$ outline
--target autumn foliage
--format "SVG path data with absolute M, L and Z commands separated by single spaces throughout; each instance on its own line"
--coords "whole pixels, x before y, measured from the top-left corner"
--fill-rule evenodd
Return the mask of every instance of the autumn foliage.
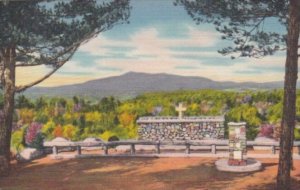
M 63 137 L 63 130 L 61 126 L 60 125 L 56 127 L 55 127 L 53 131 L 53 136 L 56 137 Z

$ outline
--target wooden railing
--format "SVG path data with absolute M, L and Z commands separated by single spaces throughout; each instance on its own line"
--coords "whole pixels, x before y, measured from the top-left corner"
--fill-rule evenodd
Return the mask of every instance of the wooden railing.
M 168 146 L 181 146 L 185 147 L 185 153 L 190 155 L 191 151 L 191 146 L 209 147 L 208 148 L 212 154 L 216 154 L 219 148 L 223 150 L 228 148 L 228 140 L 209 140 L 187 141 L 175 141 L 169 142 L 151 141 L 129 140 L 121 140 L 123 141 L 101 142 L 45 142 L 44 145 L 46 147 L 53 147 L 53 155 L 57 155 L 60 148 L 72 147 L 77 149 L 77 154 L 81 156 L 81 151 L 82 147 L 103 147 L 104 155 L 108 155 L 108 150 L 110 148 L 122 145 L 126 145 L 130 146 L 130 154 L 135 156 L 136 152 L 136 145 L 145 145 L 154 146 L 157 154 L 161 154 L 161 146 L 167 145 Z M 276 150 L 279 146 L 279 142 L 265 142 L 247 141 L 247 147 L 260 146 L 271 147 L 272 154 L 276 154 Z M 298 153 L 300 156 L 300 141 L 295 141 L 293 146 L 298 148 Z

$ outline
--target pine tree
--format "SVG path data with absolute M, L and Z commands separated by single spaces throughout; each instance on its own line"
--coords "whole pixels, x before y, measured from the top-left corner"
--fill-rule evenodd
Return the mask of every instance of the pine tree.
M 286 50 L 284 90 L 284 103 L 281 128 L 280 145 L 280 155 L 277 179 L 277 189 L 290 189 L 290 171 L 292 163 L 293 132 L 295 127 L 296 101 L 296 89 L 298 69 L 298 59 L 300 16 L 300 0 L 222 0 L 218 1 L 202 0 L 176 0 L 174 5 L 183 5 L 187 12 L 193 19 L 198 24 L 206 22 L 214 24 L 217 30 L 223 35 L 221 39 L 233 41 L 233 45 L 218 51 L 224 55 L 233 54 L 232 58 L 238 57 L 254 57 L 259 58 L 268 55 L 273 55 L 275 51 Z M 282 32 L 277 28 L 267 29 L 264 24 L 272 19 L 276 19 L 278 23 L 287 30 Z
M 4 100 L 4 112 L 5 118 L 0 127 L 0 156 L 4 156 L 9 164 L 10 156 L 10 144 L 14 106 L 14 99 L 15 93 L 21 92 L 47 79 L 67 62 L 81 45 L 101 33 L 110 29 L 117 24 L 126 23 L 129 16 L 130 7 L 129 0 L 98 1 L 94 0 L 75 0 L 65 1 L 47 0 L 13 1 L 7 0 L 0 2 L 0 69 L 1 87 L 3 88 Z M 51 71 L 39 79 L 26 85 L 16 86 L 15 82 L 16 76 L 16 68 L 40 66 L 41 64 L 52 68 Z

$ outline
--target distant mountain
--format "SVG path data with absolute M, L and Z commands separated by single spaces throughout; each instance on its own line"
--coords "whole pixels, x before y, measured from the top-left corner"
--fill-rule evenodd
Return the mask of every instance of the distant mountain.
M 212 89 L 274 89 L 283 87 L 283 82 L 271 82 L 261 83 L 247 82 L 239 83 L 226 81 L 224 82 L 214 81 L 206 78 L 200 77 L 181 76 L 162 73 L 158 74 L 153 74 L 130 72 L 120 76 L 111 77 L 89 81 L 81 84 L 68 85 L 55 87 L 35 87 L 26 91 L 25 94 L 31 97 L 46 96 L 54 96 L 73 97 L 74 95 L 87 97 L 98 98 L 109 96 L 113 96 L 123 98 L 133 97 L 146 92 L 168 91 L 183 90 Z

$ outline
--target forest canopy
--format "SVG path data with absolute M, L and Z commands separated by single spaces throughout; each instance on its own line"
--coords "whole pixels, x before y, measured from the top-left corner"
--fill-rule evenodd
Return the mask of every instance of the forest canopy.
M 37 138 L 38 141 L 44 140 L 50 140 L 56 137 L 63 137 L 72 140 L 82 140 L 88 137 L 98 137 L 108 141 L 110 138 L 125 139 L 133 139 L 137 138 L 137 127 L 136 120 L 142 116 L 176 116 L 175 106 L 180 102 L 184 102 L 187 106 L 187 110 L 184 114 L 188 116 L 212 115 L 210 116 L 224 115 L 227 123 L 229 121 L 247 121 L 247 138 L 253 140 L 257 135 L 261 126 L 267 124 L 276 125 L 280 123 L 282 112 L 282 102 L 283 90 L 263 91 L 241 91 L 199 90 L 197 91 L 183 91 L 167 92 L 147 93 L 128 100 L 120 101 L 113 97 L 107 97 L 97 100 L 88 100 L 80 97 L 66 98 L 59 97 L 53 98 L 40 97 L 36 99 L 30 99 L 21 94 L 16 99 L 16 110 L 14 116 L 14 130 L 12 138 L 12 146 L 15 151 L 19 151 L 25 146 L 30 144 L 36 147 L 40 146 L 41 142 L 26 143 L 26 133 L 28 129 L 40 127 L 41 132 L 41 137 Z M 297 115 L 300 116 L 300 101 L 297 101 Z M 300 90 L 297 95 L 300 96 Z

